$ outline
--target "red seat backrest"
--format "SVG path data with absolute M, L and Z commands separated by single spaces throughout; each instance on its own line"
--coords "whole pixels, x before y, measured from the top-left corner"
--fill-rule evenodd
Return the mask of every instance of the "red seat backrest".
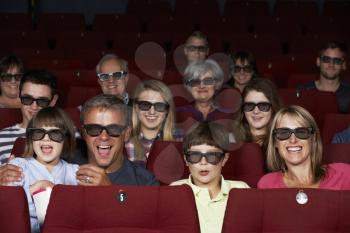
M 50 200 L 43 228 L 43 233 L 65 232 L 69 229 L 73 232 L 88 232 L 95 233 L 99 232 L 108 233 L 116 232 L 137 233 L 162 232 L 185 233 L 200 233 L 199 225 L 193 192 L 190 187 L 184 185 L 182 186 L 144 187 L 128 186 L 109 186 L 91 187 L 58 185 L 54 187 Z
M 339 162 L 346 163 L 350 163 L 350 144 L 324 144 L 323 149 L 323 157 L 322 157 L 324 165 L 325 164 L 327 164 Z
M 0 108 L 0 114 L 1 118 L 0 125 L 0 129 L 2 129 L 16 124 L 17 123 L 21 122 L 22 120 L 21 110 L 20 109 L 8 108 Z
M 30 225 L 28 204 L 26 195 L 22 187 L 18 187 L 0 186 L 0 204 L 1 208 L 0 215 L 0 231 L 8 233 L 31 233 Z
M 327 113 L 324 117 L 324 120 L 322 128 L 322 139 L 323 143 L 329 143 L 332 141 L 333 137 L 336 133 L 340 132 L 346 129 L 350 126 L 350 114 L 331 113 Z
M 229 152 L 230 156 L 228 160 L 222 170 L 222 173 L 225 179 L 234 180 L 238 180 L 246 182 L 250 187 L 257 187 L 257 184 L 260 178 L 265 174 L 264 170 L 265 158 L 261 146 L 255 143 L 244 143 L 242 144 L 236 143 L 234 144 L 230 144 L 231 147 Z
M 22 137 L 18 137 L 15 141 L 13 147 L 11 151 L 11 154 L 15 155 L 17 157 L 22 157 L 24 153 L 26 139 Z
M 222 233 L 259 232 L 279 233 L 282 232 L 294 233 L 305 232 L 325 232 L 329 233 L 336 232 L 350 232 L 350 223 L 349 219 L 350 211 L 350 191 L 339 191 L 315 189 L 267 189 L 263 190 L 251 189 L 232 189 L 230 192 L 225 214 Z M 308 200 L 304 205 L 296 202 L 296 196 L 300 192 L 306 193 Z
M 153 144 L 150 151 L 147 161 L 146 168 L 152 172 L 157 178 L 161 182 L 159 183 L 167 185 L 180 179 L 183 179 L 187 177 L 189 173 L 184 161 L 182 150 L 182 142 L 156 140 Z
M 292 105 L 297 105 L 301 106 L 305 108 L 312 114 L 322 132 L 322 128 L 325 114 L 328 113 L 338 113 L 337 101 L 335 93 L 322 91 L 312 90 L 297 90 L 293 88 L 289 88 L 285 89 L 279 89 L 279 93 L 283 102 L 285 106 Z

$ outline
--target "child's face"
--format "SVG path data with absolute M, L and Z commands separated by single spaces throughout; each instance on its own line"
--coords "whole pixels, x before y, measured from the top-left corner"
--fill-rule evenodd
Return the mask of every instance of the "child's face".
M 39 140 L 33 139 L 34 136 L 32 134 L 33 145 L 33 149 L 37 157 L 36 156 L 37 161 L 45 165 L 55 165 L 59 162 L 63 147 L 64 139 L 64 135 L 62 142 L 54 141 L 49 137 L 48 133 L 46 133 L 43 138 Z M 48 127 L 44 126 L 46 127 L 42 127 L 39 129 L 50 130 L 60 130 L 62 133 L 63 131 L 56 127 Z M 57 131 L 51 131 L 52 133 L 52 137 L 59 138 L 59 132 Z
M 212 186 L 219 185 L 221 180 L 221 172 L 222 168 L 225 164 L 228 158 L 228 154 L 223 153 L 223 151 L 216 147 L 204 144 L 202 145 L 191 146 L 188 152 L 191 154 L 192 153 L 194 158 L 200 156 L 197 152 L 205 154 L 213 158 L 202 157 L 198 162 L 194 161 L 191 162 L 190 156 L 185 156 L 185 160 L 186 164 L 189 168 L 192 178 L 192 182 L 196 185 L 200 187 L 207 187 Z

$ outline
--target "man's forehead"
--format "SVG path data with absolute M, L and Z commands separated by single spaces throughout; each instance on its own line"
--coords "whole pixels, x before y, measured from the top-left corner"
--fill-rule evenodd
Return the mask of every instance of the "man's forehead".
M 102 72 L 119 71 L 122 69 L 121 66 L 120 62 L 118 60 L 114 59 L 112 59 L 104 61 L 101 65 L 101 70 Z
M 24 94 L 30 95 L 34 97 L 46 97 L 50 98 L 52 96 L 51 89 L 48 85 L 41 84 L 37 84 L 30 82 L 25 82 L 23 85 L 21 92 L 22 96 Z
M 202 38 L 191 36 L 193 37 L 188 38 L 187 43 L 189 45 L 206 45 L 206 41 Z
M 330 48 L 326 49 L 323 53 L 323 55 L 325 55 L 333 57 L 344 57 L 344 53 L 338 48 Z
M 108 120 L 110 125 L 111 124 L 121 124 L 125 122 L 125 117 L 123 114 L 122 110 L 117 106 L 114 106 L 110 107 L 93 107 L 89 109 L 85 112 L 85 116 L 84 119 L 90 123 L 97 122 L 103 120 Z

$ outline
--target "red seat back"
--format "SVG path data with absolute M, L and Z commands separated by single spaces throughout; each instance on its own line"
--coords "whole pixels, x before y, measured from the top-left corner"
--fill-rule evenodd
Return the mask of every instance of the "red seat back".
M 350 191 L 337 191 L 314 189 L 306 189 L 302 190 L 308 197 L 308 201 L 304 204 L 297 203 L 296 196 L 301 190 L 298 189 L 268 189 L 264 190 L 250 189 L 232 189 L 230 192 L 225 214 L 222 233 L 259 232 L 279 233 L 282 232 L 294 233 L 305 232 L 325 232 L 329 233 L 334 232 L 350 232 L 350 221 L 348 221 L 350 213 Z
M 350 114 L 331 113 L 327 113 L 324 117 L 324 120 L 322 128 L 322 139 L 323 143 L 329 143 L 333 140 L 332 139 L 335 134 L 344 130 L 350 126 Z
M 71 232 L 110 233 L 114 232 L 137 233 L 163 232 L 182 233 L 199 233 L 199 226 L 196 208 L 193 193 L 190 187 L 186 186 L 143 187 L 127 186 L 102 186 L 98 187 L 68 186 L 58 185 L 54 187 L 50 200 L 43 229 L 43 233 L 64 232 Z
M 326 164 L 334 163 L 339 162 L 346 163 L 350 163 L 350 144 L 325 144 L 323 147 L 323 163 Z
M 322 132 L 322 129 L 325 113 L 338 113 L 337 101 L 335 93 L 322 91 L 312 90 L 304 90 L 300 91 L 293 88 L 288 88 L 286 89 L 279 89 L 279 93 L 283 101 L 286 106 L 291 105 L 297 105 L 301 106 L 305 108 L 312 114 Z
M 11 154 L 15 155 L 17 157 L 22 157 L 24 153 L 26 139 L 22 137 L 18 137 L 15 141 L 12 149 Z
M 21 122 L 22 118 L 21 111 L 20 109 L 4 108 L 0 108 L 0 114 L 1 118 L 0 125 L 0 129 L 2 129 L 13 125 L 17 123 Z
M 30 227 L 29 214 L 28 204 L 27 200 L 26 195 L 22 187 L 14 187 L 0 186 L 0 204 L 1 208 L 0 215 L 0 228 L 1 232 L 12 233 L 31 233 Z

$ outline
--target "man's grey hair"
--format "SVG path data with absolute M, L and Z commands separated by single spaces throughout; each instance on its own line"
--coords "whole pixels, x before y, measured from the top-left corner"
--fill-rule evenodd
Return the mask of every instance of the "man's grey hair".
M 105 61 L 114 60 L 120 64 L 122 70 L 128 72 L 128 62 L 125 60 L 121 58 L 114 54 L 105 54 L 100 60 L 96 66 L 96 72 L 97 74 L 101 73 L 101 67 Z
M 124 117 L 124 125 L 129 126 L 130 126 L 131 120 L 130 111 L 131 113 L 130 107 L 126 105 L 123 101 L 114 95 L 106 94 L 102 94 L 95 96 L 90 99 L 83 104 L 82 109 L 80 114 L 80 118 L 81 124 L 84 124 L 84 121 L 86 117 L 87 111 L 88 113 L 91 109 L 96 108 L 107 110 L 115 110 L 121 112 Z

